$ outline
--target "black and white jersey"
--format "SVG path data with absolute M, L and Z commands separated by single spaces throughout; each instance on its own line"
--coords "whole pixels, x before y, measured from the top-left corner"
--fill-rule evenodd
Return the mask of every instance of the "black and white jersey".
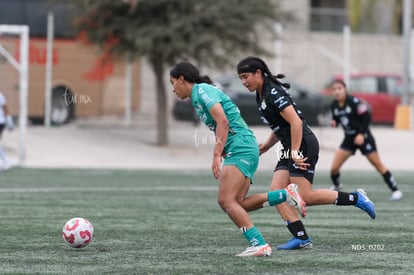
M 370 111 L 369 107 L 367 103 L 354 96 L 347 95 L 344 106 L 339 106 L 338 100 L 334 100 L 331 105 L 332 118 L 344 129 L 345 135 L 355 135 L 359 133 L 365 134 L 369 132 L 369 125 L 371 118 Z
M 296 112 L 303 122 L 303 135 L 309 134 L 313 134 L 311 130 L 302 116 L 302 114 L 289 94 L 284 88 L 268 79 L 265 78 L 262 91 L 262 96 L 260 97 L 259 93 L 256 93 L 256 101 L 258 105 L 262 121 L 270 126 L 272 130 L 282 142 L 283 146 L 289 146 L 285 148 L 289 148 L 291 139 L 290 124 L 282 117 L 281 113 L 287 106 L 293 106 Z

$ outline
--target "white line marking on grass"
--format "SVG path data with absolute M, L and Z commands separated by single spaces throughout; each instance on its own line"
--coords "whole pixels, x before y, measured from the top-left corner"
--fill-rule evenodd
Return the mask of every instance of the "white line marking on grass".
M 147 186 L 143 186 L 141 187 L 77 187 L 73 188 L 69 187 L 68 188 L 48 187 L 26 188 L 0 188 L 0 193 L 47 193 L 70 192 L 117 192 L 121 191 L 124 192 L 155 191 L 217 191 L 219 187 L 215 186 L 157 186 L 153 187 Z

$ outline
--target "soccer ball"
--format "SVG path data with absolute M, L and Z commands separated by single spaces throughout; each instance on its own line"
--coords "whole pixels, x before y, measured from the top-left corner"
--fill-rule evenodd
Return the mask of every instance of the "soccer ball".
M 84 218 L 77 217 L 73 218 L 66 222 L 62 230 L 62 236 L 65 242 L 70 246 L 74 248 L 81 248 L 87 245 L 91 242 L 94 234 L 94 229 L 92 225 L 88 220 Z

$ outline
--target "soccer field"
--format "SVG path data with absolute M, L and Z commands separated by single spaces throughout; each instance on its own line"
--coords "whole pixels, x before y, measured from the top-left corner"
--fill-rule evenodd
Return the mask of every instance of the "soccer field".
M 233 256 L 248 246 L 241 233 L 217 204 L 217 183 L 209 171 L 172 172 L 167 171 L 84 170 L 62 169 L 14 169 L 0 175 L 0 236 L 0 274 L 238 274 L 414 274 L 413 242 L 414 228 L 413 172 L 393 172 L 404 195 L 403 200 L 396 202 L 387 201 L 390 193 L 379 175 L 375 172 L 345 172 L 342 178 L 347 192 L 359 187 L 364 188 L 376 205 L 377 218 L 372 220 L 362 211 L 354 207 L 316 206 L 308 208 L 308 217 L 303 220 L 315 246 L 312 250 L 292 251 L 274 251 L 269 258 L 240 258 Z M 286 226 L 273 208 L 266 208 L 251 213 L 251 217 L 273 248 L 291 238 Z M 81 249 L 74 249 L 65 244 L 61 235 L 62 227 L 68 219 L 79 216 L 89 219 L 95 228 L 95 237 L 89 245 Z M 267 191 L 272 174 L 268 172 L 257 173 L 251 193 Z M 317 175 L 314 188 L 330 187 L 329 174 L 321 172 Z

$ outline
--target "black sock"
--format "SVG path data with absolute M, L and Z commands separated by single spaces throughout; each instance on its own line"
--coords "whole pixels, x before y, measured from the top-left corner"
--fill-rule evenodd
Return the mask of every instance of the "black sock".
M 340 173 L 336 174 L 332 174 L 331 172 L 331 179 L 334 185 L 337 187 L 340 185 Z
M 304 240 L 308 239 L 308 236 L 305 229 L 303 224 L 300 219 L 297 221 L 288 224 L 287 227 L 291 233 L 295 238 L 300 238 L 298 239 Z
M 387 170 L 382 176 L 383 176 L 384 180 L 388 186 L 392 191 L 396 191 L 398 190 L 396 181 L 395 180 L 390 172 L 390 171 Z
M 337 205 L 355 205 L 358 199 L 358 194 L 356 193 L 350 193 L 338 191 L 338 195 L 337 199 L 335 203 Z

